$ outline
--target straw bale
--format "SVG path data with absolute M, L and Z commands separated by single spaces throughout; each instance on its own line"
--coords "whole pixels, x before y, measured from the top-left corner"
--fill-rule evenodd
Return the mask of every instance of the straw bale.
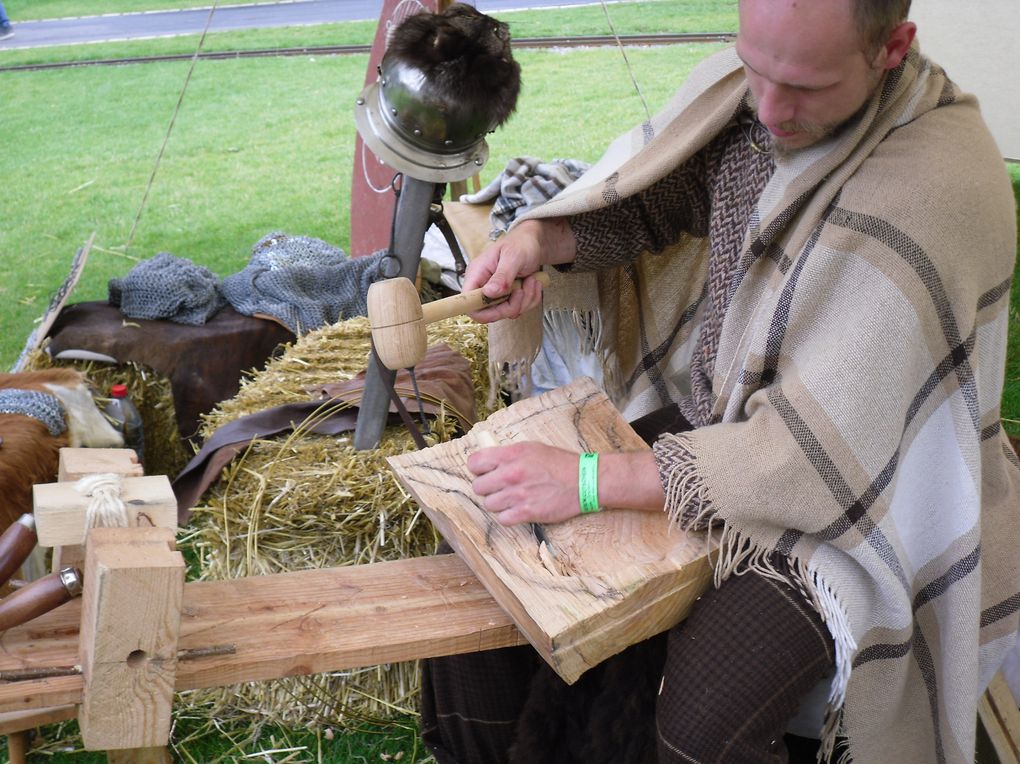
M 115 384 L 126 384 L 129 395 L 140 412 L 145 439 L 144 456 L 146 474 L 155 475 L 163 474 L 174 477 L 184 466 L 192 455 L 179 434 L 170 379 L 146 366 L 132 362 L 113 365 L 94 361 L 66 360 L 53 359 L 43 348 L 27 354 L 23 368 L 25 371 L 46 369 L 56 367 L 70 367 L 83 372 L 93 390 L 93 398 L 101 409 L 109 402 L 109 390 Z
M 301 426 L 292 434 L 272 439 L 257 439 L 225 469 L 221 479 L 204 495 L 180 544 L 199 564 L 202 578 L 218 580 L 312 568 L 358 564 L 433 554 L 440 539 L 429 521 L 399 485 L 386 464 L 385 457 L 416 448 L 403 425 L 387 427 L 378 450 L 355 452 L 351 434 L 318 436 Z M 378 720 L 415 711 L 419 687 L 417 665 L 409 662 L 334 673 L 190 692 L 178 699 L 182 708 L 211 713 L 219 719 L 248 713 L 254 726 L 268 720 L 288 726 L 326 724 L 342 726 L 365 719 Z M 203 418 L 203 435 L 207 437 L 225 423 L 272 406 L 307 400 L 320 385 L 348 380 L 364 369 L 370 346 L 368 320 L 358 317 L 309 333 L 243 382 L 238 393 Z M 487 328 L 460 316 L 429 326 L 430 342 L 444 341 L 471 361 L 478 416 L 485 417 L 501 404 L 488 401 Z M 434 422 L 426 439 L 432 444 L 456 436 L 454 418 L 444 412 Z

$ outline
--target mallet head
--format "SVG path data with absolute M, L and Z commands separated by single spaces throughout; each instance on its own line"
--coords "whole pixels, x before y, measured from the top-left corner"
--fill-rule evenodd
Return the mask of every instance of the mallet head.
M 420 298 L 414 284 L 404 276 L 372 283 L 367 293 L 367 304 L 373 342 L 378 358 L 387 369 L 395 370 L 412 367 L 424 358 L 427 348 L 427 337 Z

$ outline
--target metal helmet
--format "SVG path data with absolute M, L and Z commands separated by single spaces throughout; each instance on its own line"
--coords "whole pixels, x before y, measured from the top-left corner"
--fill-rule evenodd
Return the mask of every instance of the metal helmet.
M 487 122 L 484 115 L 473 114 L 438 90 L 422 70 L 390 56 L 383 56 L 378 79 L 365 88 L 357 100 L 355 115 L 357 128 L 362 139 L 378 157 L 395 169 L 410 177 L 433 182 L 447 182 L 463 180 L 476 173 L 488 158 L 488 147 L 483 137 L 496 126 Z

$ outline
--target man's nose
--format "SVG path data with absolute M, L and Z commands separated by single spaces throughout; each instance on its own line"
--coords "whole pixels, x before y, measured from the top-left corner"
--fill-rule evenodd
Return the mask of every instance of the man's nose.
M 782 86 L 766 83 L 759 94 L 758 99 L 758 118 L 764 125 L 776 128 L 786 122 L 793 121 L 795 114 L 794 105 L 789 93 Z

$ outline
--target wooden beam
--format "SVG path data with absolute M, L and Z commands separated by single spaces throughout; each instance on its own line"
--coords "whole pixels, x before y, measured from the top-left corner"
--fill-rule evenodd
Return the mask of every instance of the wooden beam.
M 54 706 L 81 703 L 83 682 L 80 675 L 11 682 L 0 684 L 0 711 L 9 712 L 48 708 Z M 77 615 L 81 612 L 76 599 L 71 604 L 75 605 L 74 610 Z M 77 623 L 74 627 L 75 637 L 74 653 L 77 648 Z M 76 653 L 71 660 L 77 660 Z
M 511 620 L 456 555 L 440 556 L 279 574 L 226 581 L 186 583 L 184 589 L 175 690 L 182 690 L 330 671 L 525 644 Z M 76 665 L 78 661 L 78 634 L 81 606 L 77 599 L 29 623 L 0 634 L 0 672 Z M 82 677 L 68 676 L 37 680 L 0 683 L 0 712 L 81 702 Z
M 173 761 L 169 751 L 165 746 L 140 749 L 113 751 L 109 751 L 107 755 L 108 764 L 172 764 Z
M 86 514 L 91 498 L 83 495 L 76 490 L 73 483 L 36 484 L 33 489 L 33 503 L 40 546 L 52 547 L 83 544 L 86 532 Z M 126 506 L 131 526 L 144 525 L 168 528 L 177 528 L 177 503 L 168 479 L 164 474 L 159 476 L 129 477 L 123 479 L 120 496 Z
M 978 710 L 980 719 L 994 748 L 1000 764 L 1020 764 L 1020 711 L 1017 700 L 1013 695 L 1001 671 L 995 675 L 979 702 Z
M 40 710 L 19 711 L 0 714 L 0 733 L 5 735 L 35 728 L 41 726 L 69 720 L 77 717 L 77 705 L 63 705 Z
M 79 650 L 84 682 L 83 700 L 78 717 L 83 741 L 87 750 L 138 749 L 165 746 L 169 740 L 185 569 L 183 557 L 174 548 L 174 531 L 166 528 L 92 528 L 88 534 Z

